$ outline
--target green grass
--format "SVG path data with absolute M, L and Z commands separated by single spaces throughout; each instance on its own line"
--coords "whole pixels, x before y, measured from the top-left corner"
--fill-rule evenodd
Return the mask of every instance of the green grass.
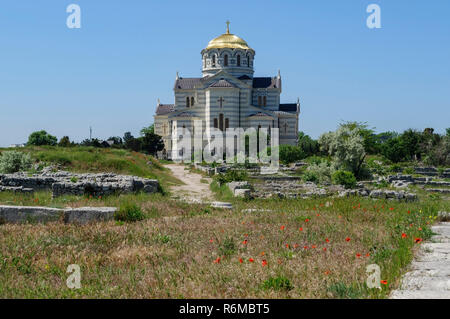
M 167 190 L 168 186 L 182 183 L 175 178 L 156 159 L 151 156 L 136 152 L 121 149 L 107 148 L 99 148 L 79 146 L 73 147 L 61 147 L 41 146 L 39 147 L 29 147 L 17 149 L 16 150 L 29 153 L 35 162 L 41 163 L 41 166 L 53 164 L 59 164 L 61 168 L 69 171 L 81 173 L 92 172 L 111 172 L 120 174 L 133 175 L 146 178 L 157 179 L 160 181 L 163 190 Z M 151 161 L 151 165 L 146 164 Z M 29 173 L 35 173 L 34 170 Z

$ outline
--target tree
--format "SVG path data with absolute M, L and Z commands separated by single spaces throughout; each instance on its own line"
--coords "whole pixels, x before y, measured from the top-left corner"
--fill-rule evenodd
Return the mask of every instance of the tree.
M 151 125 L 147 127 L 142 128 L 140 132 L 141 136 L 145 136 L 147 134 L 154 134 L 154 124 Z
M 310 136 L 306 135 L 304 132 L 300 131 L 298 134 L 298 145 L 305 154 L 306 157 L 318 154 L 320 150 L 319 144 L 317 140 L 313 140 Z
M 67 136 L 65 136 L 61 138 L 58 144 L 58 146 L 63 147 L 71 147 L 69 146 L 73 145 L 70 141 L 69 137 Z
M 305 154 L 300 147 L 291 145 L 279 145 L 279 159 L 282 163 L 287 164 L 295 162 L 301 160 L 305 158 Z
M 381 146 L 381 153 L 388 159 L 395 163 L 397 163 L 404 160 L 406 156 L 406 150 L 399 136 L 388 140 Z
M 49 134 L 44 130 L 40 130 L 42 131 L 38 131 L 31 133 L 28 139 L 28 145 L 33 145 L 38 146 L 45 145 L 49 145 L 53 146 L 57 144 L 57 139 L 56 137 Z
M 163 150 L 164 148 L 164 144 L 162 139 L 159 135 L 152 133 L 146 132 L 145 135 L 140 138 L 141 142 L 141 150 L 149 154 L 154 155 L 159 151 Z
M 446 136 L 450 138 L 450 128 L 446 128 Z
M 366 154 L 376 154 L 380 151 L 377 146 L 377 141 L 378 139 L 375 133 L 374 129 L 370 129 L 367 123 L 363 122 L 359 122 L 353 121 L 355 122 L 348 121 L 350 122 L 343 122 L 340 126 L 345 127 L 353 131 L 353 130 L 357 131 L 359 135 L 363 138 L 363 143 Z
M 361 176 L 363 163 L 366 156 L 366 153 L 364 145 L 364 139 L 361 135 L 359 124 L 355 125 L 348 125 L 344 123 L 334 132 L 330 132 L 322 134 L 319 139 L 320 148 L 333 158 L 332 162 L 335 169 L 346 170 L 352 172 L 356 177 Z
M 405 150 L 407 158 L 412 160 L 416 159 L 420 159 L 421 155 L 420 152 L 419 145 L 422 139 L 421 133 L 417 131 L 412 129 L 409 129 L 405 131 L 400 135 L 400 140 Z
M 113 141 L 113 144 L 116 145 L 122 145 L 123 143 L 123 141 L 121 137 L 117 136 L 114 136 L 110 137 L 106 140 L 111 141 Z
M 130 140 L 134 139 L 133 134 L 132 136 L 131 132 L 125 132 L 124 135 L 123 140 L 124 144 L 127 144 Z

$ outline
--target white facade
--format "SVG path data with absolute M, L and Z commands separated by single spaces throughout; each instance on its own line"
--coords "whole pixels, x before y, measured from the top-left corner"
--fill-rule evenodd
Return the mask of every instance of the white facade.
M 282 89 L 280 72 L 276 77 L 254 77 L 253 65 L 255 53 L 244 40 L 232 34 L 228 32 L 211 41 L 206 49 L 202 50 L 202 77 L 196 78 L 185 78 L 176 76 L 174 90 L 175 100 L 174 104 L 162 104 L 158 102 L 155 118 L 155 133 L 163 137 L 166 152 L 171 152 L 171 139 L 175 120 L 178 127 L 186 127 L 192 132 L 194 120 L 202 120 L 205 127 L 216 127 L 222 130 L 240 127 L 246 129 L 250 127 L 259 128 L 279 128 L 279 144 L 285 144 L 296 145 L 298 132 L 298 119 L 300 111 L 299 102 L 286 104 L 280 104 L 280 96 Z

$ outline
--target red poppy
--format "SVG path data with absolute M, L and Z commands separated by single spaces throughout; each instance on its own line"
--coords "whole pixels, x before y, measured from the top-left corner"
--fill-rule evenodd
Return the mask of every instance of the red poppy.
M 213 243 L 213 239 L 209 239 L 211 240 L 208 242 Z
M 392 207 L 389 208 L 391 211 L 395 209 Z
M 301 227 L 300 226 L 299 231 L 303 231 L 303 228 Z
M 286 248 L 289 248 L 289 244 L 285 244 Z
M 422 238 L 415 238 L 415 243 L 419 243 L 418 244 L 422 242 Z
M 380 282 L 385 285 L 389 284 L 388 283 L 387 280 L 381 280 Z
M 325 240 L 328 244 L 330 241 L 327 237 Z
M 409 210 L 406 212 L 409 214 L 412 212 Z
M 244 237 L 248 237 L 248 234 L 244 234 Z
M 417 229 L 420 231 L 422 231 L 422 228 L 420 227 Z
M 360 252 L 359 254 L 358 252 L 356 255 L 357 258 L 360 258 L 361 256 Z
M 308 246 L 304 246 L 304 249 L 308 249 Z
M 315 215 L 319 217 L 320 215 L 321 214 L 317 214 Z
M 240 263 L 243 263 L 243 259 L 241 257 L 239 260 Z
M 249 242 L 246 240 L 245 240 L 241 243 L 245 245 Z
M 351 239 L 349 237 L 346 237 L 345 239 L 348 243 Z
M 267 265 L 267 261 L 265 260 L 266 259 L 262 260 L 262 265 L 263 267 Z
M 265 254 L 264 250 L 262 253 L 261 251 L 261 256 L 264 256 Z
M 316 245 L 312 245 L 311 248 L 314 249 L 316 248 Z
M 367 252 L 366 257 L 369 257 L 370 255 L 370 253 L 368 253 Z
M 219 256 L 215 261 L 214 259 L 214 263 L 220 263 L 220 259 L 221 260 Z
M 249 262 L 252 262 L 253 264 L 254 260 L 253 258 L 249 258 Z
M 305 222 L 309 222 L 310 220 L 309 219 L 305 219 Z
M 404 233 L 403 232 L 401 236 L 403 237 L 401 238 L 406 238 L 408 236 Z
M 329 275 L 330 271 L 325 271 L 324 273 L 325 275 Z
M 298 244 L 294 244 L 294 248 L 298 248 L 300 246 Z
M 284 230 L 285 228 L 285 226 L 283 224 L 280 228 L 280 230 Z
M 324 246 L 323 251 L 326 251 L 328 249 L 325 247 Z

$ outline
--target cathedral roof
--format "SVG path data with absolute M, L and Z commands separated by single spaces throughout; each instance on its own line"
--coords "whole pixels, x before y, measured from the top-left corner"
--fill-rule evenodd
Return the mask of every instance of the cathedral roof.
M 218 87 L 223 88 L 232 87 L 236 87 L 235 85 L 224 79 L 221 79 L 211 84 L 209 87 Z
M 159 104 L 156 111 L 156 115 L 164 115 L 169 113 L 174 112 L 174 104 Z
M 280 104 L 279 107 L 279 111 L 290 112 L 297 112 L 297 104 L 295 103 L 290 103 L 286 104 Z
M 192 89 L 198 84 L 202 83 L 202 78 L 183 78 L 181 77 L 177 79 L 175 83 L 175 88 L 178 89 Z
M 250 50 L 254 51 L 248 45 L 246 41 L 239 37 L 229 32 L 229 22 L 227 22 L 227 29 L 226 33 L 223 34 L 218 37 L 215 38 L 209 42 L 206 48 L 206 50 L 213 49 L 220 49 L 224 48 L 237 49 Z
M 281 80 L 277 77 L 254 77 L 253 80 L 253 88 L 281 88 Z

